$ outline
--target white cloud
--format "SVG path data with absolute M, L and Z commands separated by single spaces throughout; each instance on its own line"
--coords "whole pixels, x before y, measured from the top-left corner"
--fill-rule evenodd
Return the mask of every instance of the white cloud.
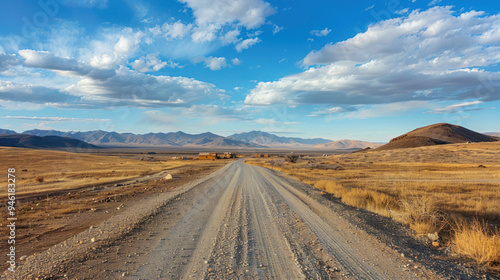
M 81 97 L 83 103 L 87 103 L 95 107 L 112 105 L 115 106 L 156 107 L 189 106 L 194 102 L 203 100 L 216 98 L 218 99 L 225 98 L 223 91 L 218 89 L 212 84 L 202 82 L 194 79 L 182 77 L 156 76 L 139 73 L 123 67 L 116 71 L 116 75 L 104 81 L 100 81 L 89 78 L 82 79 L 77 83 L 66 88 L 64 90 L 72 95 Z
M 175 63 L 171 60 L 167 61 L 161 61 L 158 57 L 159 53 L 153 53 L 142 57 L 138 59 L 131 63 L 131 66 L 136 70 L 140 72 L 146 73 L 147 72 L 155 72 L 160 70 L 164 68 L 164 67 L 177 68 L 181 68 L 179 64 L 180 63 Z
M 320 50 L 309 53 L 303 60 L 303 66 L 316 65 L 298 74 L 285 77 L 273 82 L 260 82 L 246 98 L 245 103 L 251 105 L 268 105 L 282 103 L 290 105 L 311 104 L 351 105 L 362 104 L 373 104 L 419 100 L 444 100 L 451 99 L 460 100 L 481 98 L 482 101 L 500 99 L 497 90 L 487 94 L 477 92 L 483 81 L 488 81 L 488 87 L 499 87 L 500 73 L 482 69 L 500 63 L 500 15 L 486 15 L 482 12 L 472 11 L 456 15 L 451 7 L 435 7 L 425 11 L 414 11 L 403 17 L 382 21 L 369 26 L 368 30 L 347 40 L 325 46 Z
M 217 26 L 213 24 L 199 26 L 195 28 L 194 27 L 194 31 L 191 36 L 192 40 L 197 43 L 210 42 L 216 39 L 217 37 L 218 26 Z
M 404 8 L 404 9 L 396 11 L 395 13 L 398 14 L 403 15 L 408 13 L 409 12 L 409 8 Z
M 441 0 L 433 0 L 427 5 L 430 6 L 434 6 L 440 3 L 441 2 L 443 1 Z
M 173 39 L 181 39 L 188 35 L 191 31 L 193 29 L 193 25 L 189 24 L 185 25 L 181 21 L 177 21 L 177 22 L 170 24 L 165 22 L 161 28 L 162 33 L 163 32 L 165 37 L 170 40 Z M 152 29 L 153 33 L 158 34 L 159 31 L 156 29 Z
M 214 71 L 219 70 L 220 70 L 225 67 L 227 67 L 226 57 L 208 57 L 204 59 L 206 69 L 207 68 Z
M 442 108 L 435 109 L 431 111 L 427 112 L 428 113 L 435 113 L 439 114 L 446 113 L 454 113 L 458 112 L 462 109 L 466 107 L 468 107 L 481 104 L 484 103 L 481 101 L 473 101 L 469 102 L 466 102 L 450 105 L 446 107 Z
M 272 34 L 273 32 L 273 36 L 274 35 L 278 33 L 283 30 L 284 30 L 284 27 L 281 27 L 275 24 L 274 23 Z
M 256 37 L 262 34 L 263 32 L 260 30 L 255 31 L 250 33 L 247 33 L 247 36 L 250 37 Z
M 138 47 L 139 42 L 140 44 L 140 38 L 142 37 L 141 33 L 137 33 L 133 35 L 135 36 L 127 37 L 122 35 L 114 47 L 115 52 L 122 54 L 128 54 L 134 52 Z
M 221 40 L 224 46 L 225 45 L 232 44 L 237 42 L 241 40 L 238 38 L 240 34 L 240 32 L 238 29 L 234 29 L 234 30 L 229 31 L 223 36 L 222 36 Z
M 309 33 L 312 35 L 316 35 L 314 36 L 320 37 L 327 36 L 331 31 L 331 29 L 326 28 L 322 30 L 313 30 Z
M 15 83 L 8 81 L 0 81 L 0 100 L 7 102 L 11 101 L 14 102 L 28 102 L 37 104 L 69 102 L 78 102 L 80 98 L 63 93 L 58 89 L 42 86 L 38 86 L 27 84 L 23 84 Z
M 5 54 L 0 52 L 0 72 L 7 70 L 14 66 L 19 64 L 20 63 L 15 55 Z
M 247 49 L 256 44 L 260 42 L 261 40 L 257 37 L 255 38 L 251 38 L 244 40 L 236 45 L 236 47 L 235 47 L 238 52 L 243 52 L 241 51 Z
M 374 4 L 364 9 L 364 11 L 368 11 L 373 9 L 375 6 Z
M 236 66 L 241 64 L 242 63 L 241 60 L 237 59 L 239 58 L 235 58 L 231 60 L 232 64 Z
M 223 26 L 227 24 L 238 23 L 250 29 L 257 28 L 264 24 L 267 16 L 274 14 L 274 10 L 269 3 L 259 0 L 234 0 L 229 2 L 226 0 L 215 0 L 211 1 L 201 0 L 178 0 L 183 3 L 184 3 L 192 9 L 198 25 L 201 26 L 212 24 L 219 26 Z
M 140 44 L 143 40 L 146 34 L 140 31 L 135 31 L 131 28 L 111 28 L 102 30 L 99 34 L 97 34 L 95 39 L 82 46 L 77 46 L 73 45 L 72 47 L 79 51 L 78 55 L 81 60 L 90 61 L 90 65 L 97 68 L 111 69 L 116 68 L 120 65 L 124 65 L 128 63 L 127 60 L 135 54 L 140 48 Z M 74 43 L 78 45 L 82 43 Z
M 102 69 L 95 68 L 84 64 L 73 59 L 57 57 L 50 53 L 45 51 L 24 50 L 20 50 L 19 55 L 25 59 L 24 64 L 25 66 L 50 70 L 60 71 L 60 73 L 67 73 L 68 75 L 81 76 L 85 76 L 93 78 L 93 79 L 102 80 L 106 79 L 114 75 L 114 70 Z
M 320 117 L 326 115 L 341 113 L 346 111 L 347 110 L 339 106 L 335 106 L 337 107 L 331 107 L 326 109 L 320 110 L 318 110 L 312 113 L 309 117 Z
M 20 50 L 19 55 L 24 58 L 24 65 L 28 67 L 54 71 L 57 75 L 51 79 L 56 79 L 61 76 L 70 76 L 77 82 L 58 88 L 47 86 L 7 82 L 0 82 L 0 100 L 47 104 L 47 106 L 64 107 L 99 108 L 109 106 L 161 107 L 180 106 L 190 106 L 193 102 L 209 99 L 220 99 L 227 98 L 223 90 L 219 90 L 212 84 L 206 83 L 193 79 L 183 77 L 155 76 L 139 73 L 122 66 L 115 70 L 109 69 L 99 69 L 73 59 L 56 57 L 50 53 L 30 50 Z M 156 54 L 144 57 L 144 67 L 155 67 Z M 210 67 L 215 68 L 223 66 L 223 62 L 215 60 Z

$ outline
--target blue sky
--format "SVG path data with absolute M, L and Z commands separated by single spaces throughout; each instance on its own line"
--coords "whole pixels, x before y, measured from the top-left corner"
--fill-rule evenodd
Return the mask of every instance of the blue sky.
M 225 136 L 242 131 L 261 130 L 285 136 L 385 141 L 414 128 L 440 122 L 454 123 L 481 132 L 499 131 L 500 86 L 500 4 L 492 1 L 402 0 L 376 1 L 342 1 L 184 0 L 155 1 L 39 0 L 5 2 L 0 15 L 0 128 L 22 131 L 30 129 L 101 130 L 139 133 L 181 131 L 192 133 L 209 131 Z

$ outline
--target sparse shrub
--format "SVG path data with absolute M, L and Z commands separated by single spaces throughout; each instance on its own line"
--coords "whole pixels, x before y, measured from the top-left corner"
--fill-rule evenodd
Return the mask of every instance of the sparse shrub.
M 38 183 L 43 183 L 44 181 L 44 177 L 43 176 L 39 176 L 35 178 L 35 181 Z
M 292 163 L 296 163 L 300 157 L 299 155 L 293 154 L 289 154 L 285 156 L 285 161 Z
M 435 203 L 433 199 L 429 197 L 421 197 L 414 195 L 409 195 L 402 198 L 401 202 L 404 213 L 404 220 L 417 234 L 421 235 L 425 235 L 429 233 L 433 233 L 441 231 L 445 225 L 443 218 L 439 213 L 436 208 Z
M 472 222 L 461 221 L 456 223 L 454 239 L 453 240 L 455 244 L 455 251 L 459 254 L 466 256 L 472 259 L 480 265 L 500 265 L 500 233 L 498 229 L 492 230 L 484 223 L 476 219 Z
M 306 168 L 324 170 L 343 170 L 345 169 L 341 166 L 336 164 L 324 164 L 310 163 L 306 165 Z
M 272 167 L 282 167 L 284 163 L 282 160 L 272 160 L 268 163 L 270 163 Z

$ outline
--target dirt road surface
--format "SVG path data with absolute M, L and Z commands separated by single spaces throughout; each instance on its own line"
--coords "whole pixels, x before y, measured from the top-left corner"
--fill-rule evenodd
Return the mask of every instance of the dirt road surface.
M 113 242 L 92 250 L 85 258 L 65 264 L 50 272 L 50 279 L 443 279 L 420 264 L 413 262 L 347 220 L 340 214 L 310 196 L 291 182 L 268 169 L 247 165 L 241 160 L 229 164 L 220 170 L 171 196 L 157 211 L 137 227 Z M 132 209 L 147 208 L 148 205 L 135 205 Z M 36 257 L 32 259 L 30 266 L 36 268 Z M 71 250 L 71 246 L 67 244 L 59 250 Z M 100 232 L 106 232 L 105 225 L 101 225 Z M 38 264 L 38 267 L 50 267 L 51 265 Z M 33 270 L 30 277 L 40 274 Z M 52 254 L 60 254 L 53 250 Z

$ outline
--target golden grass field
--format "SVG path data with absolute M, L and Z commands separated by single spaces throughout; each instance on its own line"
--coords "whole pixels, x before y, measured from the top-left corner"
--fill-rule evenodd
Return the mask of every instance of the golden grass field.
M 214 171 L 231 160 L 173 160 L 167 155 L 145 155 L 139 151 L 123 155 L 110 153 L 106 155 L 95 155 L 57 151 L 0 147 L 0 168 L 4 175 L 4 185 L 7 184 L 7 172 L 9 168 L 15 168 L 16 184 L 16 218 L 16 246 L 19 256 L 37 253 L 107 219 L 112 215 L 128 205 L 135 199 L 167 191 Z M 5 191 L 0 193 L 0 208 L 2 218 L 7 215 L 7 191 L 5 187 Z M 7 233 L 4 219 L 0 224 L 2 231 L 0 242 L 6 244 Z M 6 268 L 6 255 L 0 257 L 0 268 Z M 168 173 L 173 175 L 173 179 L 166 181 L 161 179 Z M 136 159 L 142 157 L 151 161 Z
M 162 161 L 158 162 L 148 161 L 141 161 L 133 159 L 122 158 L 115 156 L 103 156 L 65 152 L 61 151 L 39 150 L 19 148 L 0 147 L 0 169 L 7 173 L 7 168 L 15 168 L 16 182 L 20 187 L 16 190 L 18 195 L 41 193 L 81 187 L 127 179 L 139 176 L 155 173 L 162 170 L 175 168 L 189 164 L 185 161 Z M 0 197 L 5 197 L 7 193 L 0 193 Z
M 250 163 L 278 170 L 293 176 L 300 180 L 326 192 L 331 193 L 349 205 L 366 209 L 392 218 L 410 226 L 417 234 L 424 235 L 437 232 L 440 236 L 439 246 L 452 244 L 458 253 L 471 257 L 479 263 L 495 267 L 500 265 L 500 236 L 497 230 L 490 229 L 500 225 L 500 142 L 456 144 L 404 149 L 373 151 L 317 157 L 304 156 L 296 163 L 290 163 L 278 158 L 268 159 L 251 159 Z M 472 248 L 464 249 L 465 245 L 474 247 L 476 242 L 476 252 L 467 253 Z M 492 227 L 479 222 L 469 222 L 474 219 L 485 222 Z

